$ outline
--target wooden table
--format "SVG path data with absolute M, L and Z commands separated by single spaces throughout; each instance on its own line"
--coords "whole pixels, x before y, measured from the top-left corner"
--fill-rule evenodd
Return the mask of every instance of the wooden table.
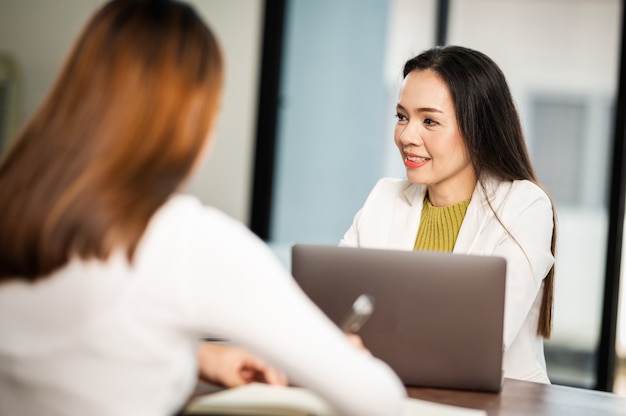
M 578 388 L 555 385 L 550 385 L 510 379 L 505 379 L 502 390 L 499 394 L 411 387 L 406 388 L 410 397 L 446 404 L 485 410 L 489 416 L 586 416 L 593 415 L 603 416 L 626 415 L 626 397 L 620 396 L 614 394 Z
M 614 394 L 578 388 L 529 382 L 505 378 L 502 391 L 498 393 L 488 393 L 430 388 L 407 387 L 408 396 L 415 398 L 445 404 L 485 410 L 489 416 L 626 416 L 626 397 L 620 396 Z M 199 383 L 192 397 L 219 391 L 221 387 Z M 177 416 L 185 416 L 184 410 Z

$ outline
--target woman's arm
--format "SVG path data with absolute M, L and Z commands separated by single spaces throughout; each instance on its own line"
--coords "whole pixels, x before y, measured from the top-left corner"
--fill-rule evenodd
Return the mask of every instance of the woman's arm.
M 545 193 L 534 185 L 526 181 L 515 182 L 516 188 L 508 195 L 506 203 L 500 213 L 502 221 L 512 235 L 507 234 L 499 224 L 501 238 L 492 254 L 507 258 L 507 275 L 505 325 L 505 344 L 507 348 L 514 341 L 527 318 L 534 303 L 542 287 L 543 280 L 554 263 L 554 258 L 551 251 L 551 240 L 554 227 L 551 202 Z
M 293 383 L 309 388 L 324 398 L 343 415 L 361 415 L 400 414 L 406 392 L 398 378 L 387 365 L 356 347 L 306 296 L 267 246 L 242 225 L 219 214 L 204 226 L 196 225 L 193 229 L 195 243 L 186 247 L 187 266 L 184 275 L 188 286 L 186 306 L 197 330 L 223 337 L 249 350 L 273 366 L 282 370 Z

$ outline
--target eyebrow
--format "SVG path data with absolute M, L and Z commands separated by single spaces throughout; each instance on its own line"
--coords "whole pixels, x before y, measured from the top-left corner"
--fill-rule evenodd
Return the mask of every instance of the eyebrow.
M 443 114 L 443 111 L 439 109 L 430 107 L 421 107 L 414 110 L 419 113 L 428 112 L 440 113 Z M 396 109 L 407 111 L 406 108 L 401 105 L 402 104 L 396 104 Z

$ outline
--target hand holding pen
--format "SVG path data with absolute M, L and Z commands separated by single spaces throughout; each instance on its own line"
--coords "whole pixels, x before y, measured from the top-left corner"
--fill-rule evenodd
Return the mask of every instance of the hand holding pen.
M 374 297 L 364 294 L 359 296 L 346 316 L 342 321 L 340 325 L 341 329 L 345 332 L 349 340 L 358 348 L 368 353 L 372 354 L 364 345 L 360 336 L 356 334 L 367 320 L 373 311 L 374 303 Z
M 357 333 L 367 320 L 372 313 L 374 308 L 374 300 L 373 296 L 365 294 L 361 294 L 353 304 L 351 309 L 341 322 L 340 327 L 344 332 Z

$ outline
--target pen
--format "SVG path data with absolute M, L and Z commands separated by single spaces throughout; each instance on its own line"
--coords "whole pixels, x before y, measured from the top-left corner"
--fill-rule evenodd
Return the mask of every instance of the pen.
M 361 294 L 354 302 L 351 309 L 341 322 L 340 326 L 343 331 L 354 333 L 358 332 L 372 313 L 374 308 L 374 300 L 373 296 L 365 294 Z

